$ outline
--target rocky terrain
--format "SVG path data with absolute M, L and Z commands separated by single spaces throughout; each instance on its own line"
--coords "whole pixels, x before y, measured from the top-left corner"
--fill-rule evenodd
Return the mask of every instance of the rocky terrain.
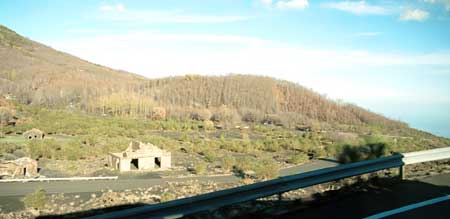
M 212 182 L 202 182 L 190 180 L 185 182 L 173 182 L 162 185 L 132 190 L 118 191 L 109 190 L 98 193 L 80 194 L 54 194 L 46 196 L 48 199 L 45 208 L 38 210 L 29 208 L 13 212 L 4 212 L 0 213 L 0 218 L 33 218 L 37 216 L 54 215 L 62 215 L 67 218 L 74 218 L 91 213 L 93 209 L 103 209 L 111 207 L 125 205 L 125 207 L 135 206 L 145 204 L 153 204 L 192 196 L 243 185 L 250 182 L 243 181 L 237 184 L 219 184 Z M 350 178 L 333 182 L 296 190 L 285 193 L 281 196 L 283 201 L 293 201 L 297 200 L 308 201 L 324 199 L 336 198 L 336 195 L 350 195 L 354 192 L 362 191 L 372 186 L 381 186 L 385 182 L 394 183 L 398 174 L 398 169 L 390 169 L 374 173 Z M 284 206 L 277 206 L 278 195 L 265 198 L 229 207 L 214 212 L 213 218 L 225 218 L 234 217 L 246 212 L 270 211 L 274 208 L 278 210 Z M 450 161 L 431 162 L 407 166 L 406 173 L 409 180 L 417 179 L 429 176 L 450 173 Z M 194 218 L 202 218 L 203 214 L 191 216 Z M 101 213 L 103 210 L 96 210 L 95 213 Z
M 44 208 L 40 210 L 28 208 L 20 211 L 10 212 L 4 212 L 0 213 L 0 218 L 33 218 L 38 216 L 53 215 L 68 215 L 60 217 L 72 217 L 71 213 L 86 212 L 76 215 L 80 216 L 84 214 L 88 214 L 91 209 L 101 209 L 115 206 L 126 205 L 131 205 L 154 204 L 201 194 L 215 191 L 232 187 L 238 185 L 226 184 L 217 184 L 213 182 L 200 182 L 191 180 L 184 182 L 171 182 L 163 185 L 137 189 L 133 190 L 117 191 L 108 190 L 100 193 L 80 194 L 57 194 L 47 195 L 47 202 Z M 96 213 L 102 212 L 98 210 Z

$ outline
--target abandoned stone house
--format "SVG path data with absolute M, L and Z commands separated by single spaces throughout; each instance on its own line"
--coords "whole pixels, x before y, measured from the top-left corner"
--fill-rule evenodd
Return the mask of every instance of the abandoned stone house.
M 2 177 L 6 176 L 11 177 L 33 177 L 38 175 L 38 165 L 37 161 L 28 157 L 23 157 L 18 159 L 10 161 L 4 161 L 0 162 L 0 176 Z
M 171 153 L 163 150 L 151 144 L 133 141 L 131 142 L 126 150 L 120 153 L 109 153 L 108 160 L 109 166 L 110 166 L 121 171 L 130 171 L 137 170 L 141 171 L 145 170 L 166 169 L 171 167 Z
M 31 140 L 39 140 L 44 139 L 45 135 L 41 130 L 33 128 L 33 129 L 30 130 L 25 132 L 23 135 L 26 139 Z

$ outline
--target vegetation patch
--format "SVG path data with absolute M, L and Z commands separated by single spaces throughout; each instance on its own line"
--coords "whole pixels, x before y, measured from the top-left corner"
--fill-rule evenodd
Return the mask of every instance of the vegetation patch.
M 33 193 L 26 195 L 23 201 L 25 205 L 25 207 L 30 208 L 32 208 L 38 210 L 44 209 L 46 206 L 48 201 L 46 192 L 42 189 L 38 189 Z
M 341 163 L 349 163 L 356 162 L 364 160 L 368 160 L 377 158 L 388 155 L 387 154 L 387 145 L 384 143 L 368 143 L 370 144 L 362 145 L 358 146 L 344 145 L 341 153 L 339 154 L 338 159 Z
M 297 153 L 299 154 L 295 154 L 290 157 L 287 161 L 290 163 L 295 164 L 299 164 L 307 162 L 309 160 L 309 156 L 307 154 L 301 153 Z

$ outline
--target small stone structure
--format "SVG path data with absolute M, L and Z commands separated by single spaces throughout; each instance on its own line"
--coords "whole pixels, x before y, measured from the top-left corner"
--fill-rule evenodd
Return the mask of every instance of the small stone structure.
M 134 141 L 129 144 L 129 147 L 121 153 L 109 153 L 108 160 L 109 166 L 110 166 L 121 171 L 121 172 L 126 171 L 138 170 L 141 171 L 145 170 L 166 169 L 171 167 L 171 153 L 163 150 L 151 144 L 147 144 L 140 142 Z
M 3 178 L 3 176 L 14 177 L 33 177 L 38 175 L 38 165 L 37 161 L 28 157 L 24 157 L 11 161 L 4 161 L 0 162 L 0 174 Z
M 41 130 L 34 128 L 30 130 L 25 132 L 23 135 L 26 139 L 31 140 L 40 140 L 44 139 L 45 135 Z

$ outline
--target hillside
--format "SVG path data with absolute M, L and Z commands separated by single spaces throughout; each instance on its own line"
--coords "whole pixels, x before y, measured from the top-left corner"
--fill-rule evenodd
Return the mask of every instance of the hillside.
M 334 101 L 298 84 L 266 77 L 234 74 L 225 76 L 208 76 L 190 75 L 157 79 L 150 79 L 130 73 L 93 64 L 23 37 L 0 25 L 0 162 L 7 163 L 28 157 L 38 164 L 40 177 L 120 176 L 119 180 L 126 179 L 175 178 L 224 176 L 231 174 L 240 178 L 239 185 L 279 177 L 280 170 L 322 159 L 338 158 L 345 163 L 398 153 L 450 146 L 450 140 L 409 128 L 407 124 L 393 120 L 351 104 Z M 159 169 L 158 159 L 154 159 L 157 171 L 143 172 L 137 170 L 140 164 L 132 159 L 131 164 L 137 169 L 124 173 L 119 171 L 108 160 L 108 154 L 124 152 L 132 141 L 150 143 L 171 153 L 171 169 Z M 106 204 L 104 196 L 111 193 L 103 193 L 99 196 L 92 196 L 85 203 L 69 201 L 65 196 L 48 196 L 51 203 L 66 204 L 92 209 L 99 203 Z M 0 172 L 0 178 L 14 178 L 29 177 L 24 173 L 16 176 L 16 170 L 5 165 Z M 32 129 L 41 129 L 33 140 L 23 134 Z M 178 197 L 157 184 L 159 189 L 171 197 L 158 200 L 167 200 Z M 189 188 L 200 185 L 198 181 L 187 181 Z M 74 208 L 63 208 L 60 213 L 75 212 Z M 169 189 L 177 192 L 185 189 L 178 186 Z M 55 202 L 53 197 L 64 197 L 62 201 Z M 149 195 L 159 194 L 154 188 Z M 122 204 L 128 204 L 131 200 L 127 198 Z M 21 206 L 7 211 L 21 210 Z M 107 201 L 111 206 L 119 203 Z
M 0 93 L 11 93 L 17 97 L 20 102 L 30 104 L 35 104 L 47 106 L 58 106 L 76 102 L 81 103 L 86 102 L 86 97 L 92 95 L 93 91 L 104 92 L 113 92 L 117 89 L 121 89 L 144 78 L 130 73 L 115 70 L 85 61 L 68 54 L 57 51 L 49 47 L 23 37 L 11 30 L 5 27 L 0 25 Z
M 14 95 L 19 102 L 26 104 L 39 105 L 54 108 L 65 108 L 69 105 L 88 112 L 128 116 L 137 116 L 148 117 L 152 108 L 156 106 L 165 108 L 169 116 L 180 118 L 187 117 L 199 109 L 206 109 L 212 113 L 222 110 L 230 110 L 234 117 L 252 117 L 243 120 L 264 120 L 271 114 L 274 123 L 284 119 L 289 121 L 304 124 L 313 121 L 341 124 L 363 125 L 367 124 L 395 128 L 406 126 L 402 123 L 390 120 L 384 117 L 350 104 L 337 103 L 299 85 L 266 77 L 243 75 L 233 75 L 217 77 L 207 77 L 192 75 L 180 77 L 157 79 L 149 79 L 129 73 L 112 69 L 87 62 L 71 55 L 57 51 L 51 48 L 23 37 L 3 26 L 0 26 L 0 93 Z

